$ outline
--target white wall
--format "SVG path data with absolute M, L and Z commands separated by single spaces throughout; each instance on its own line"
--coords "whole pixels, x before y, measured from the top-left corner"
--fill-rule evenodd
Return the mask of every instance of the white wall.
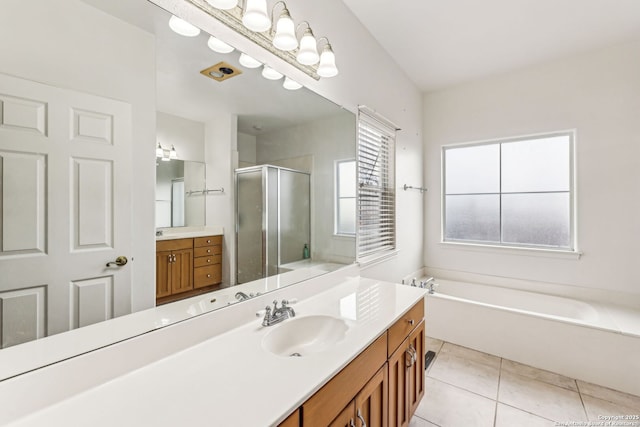
M 239 168 L 252 166 L 256 164 L 256 155 L 257 151 L 256 146 L 256 136 L 251 135 L 239 132 L 237 134 L 238 162 L 238 166 Z
M 398 133 L 396 186 L 397 192 L 397 245 L 400 252 L 398 256 L 362 271 L 363 275 L 397 282 L 404 276 L 421 268 L 423 264 L 423 247 L 421 237 L 423 233 L 423 197 L 418 192 L 402 192 L 402 184 L 421 185 L 423 178 L 423 149 L 421 132 L 422 110 L 422 101 L 420 92 L 345 5 L 341 0 L 307 1 L 287 5 L 296 22 L 309 21 L 317 37 L 328 36 L 336 55 L 340 74 L 334 78 L 315 81 L 290 65 L 270 54 L 191 5 L 179 0 L 151 0 L 156 4 L 196 24 L 211 34 L 219 36 L 239 49 L 283 72 L 316 92 L 353 112 L 357 111 L 357 105 L 367 105 L 394 122 L 403 129 Z
M 154 229 L 155 160 L 154 155 L 155 131 L 155 43 L 152 35 L 103 13 L 77 0 L 37 0 L 26 2 L 19 0 L 4 0 L 0 17 L 0 72 L 10 74 L 50 85 L 85 92 L 126 102 L 132 105 L 132 168 L 132 244 L 131 262 L 132 274 L 132 309 L 135 311 L 155 306 L 155 252 Z
M 159 111 L 157 112 L 156 133 L 157 139 L 165 149 L 170 149 L 172 145 L 175 147 L 179 159 L 183 160 L 196 161 L 202 162 L 204 158 L 204 153 L 205 127 L 203 123 Z
M 259 135 L 257 139 L 257 164 L 273 164 L 311 172 L 311 178 L 312 219 L 311 242 L 311 254 L 313 259 L 325 261 L 350 263 L 355 260 L 355 238 L 334 235 L 334 160 L 355 159 L 355 144 L 356 126 L 355 117 L 349 113 L 344 113 L 280 130 Z M 297 166 L 304 157 L 312 160 L 311 170 Z M 287 163 L 282 160 L 293 160 Z
M 212 189 L 224 188 L 224 193 L 215 192 L 209 194 L 206 198 L 206 226 L 222 226 L 224 230 L 222 261 L 222 280 L 224 284 L 235 284 L 235 240 L 234 215 L 235 211 L 234 200 L 234 178 L 233 171 L 237 168 L 238 162 L 237 139 L 237 116 L 229 114 L 221 113 L 205 124 L 205 159 L 207 166 L 207 188 Z
M 640 294 L 637 240 L 640 235 L 640 169 L 638 161 L 640 152 L 640 41 L 581 55 L 424 95 L 425 168 L 427 185 L 430 189 L 426 198 L 425 266 L 433 268 L 547 282 Z M 551 131 L 576 128 L 577 207 L 578 223 L 577 235 L 579 248 L 584 254 L 580 260 L 507 254 L 496 251 L 474 251 L 445 248 L 440 245 L 440 225 L 441 145 Z

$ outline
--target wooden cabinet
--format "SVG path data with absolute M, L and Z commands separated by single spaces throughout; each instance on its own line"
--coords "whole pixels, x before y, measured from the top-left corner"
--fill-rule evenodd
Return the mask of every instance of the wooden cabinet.
M 183 239 L 156 241 L 156 301 L 158 305 L 195 295 L 212 290 L 221 283 L 222 235 Z
M 389 427 L 402 427 L 407 426 L 424 394 L 424 357 L 425 353 L 424 340 L 424 306 L 419 303 L 389 329 L 389 349 L 392 353 L 389 357 Z M 403 339 L 396 347 L 395 343 Z
M 424 303 L 421 299 L 408 312 L 301 406 L 294 414 L 299 414 L 290 425 L 308 427 L 312 426 L 351 427 L 361 426 L 374 427 L 408 426 L 410 419 L 424 395 Z

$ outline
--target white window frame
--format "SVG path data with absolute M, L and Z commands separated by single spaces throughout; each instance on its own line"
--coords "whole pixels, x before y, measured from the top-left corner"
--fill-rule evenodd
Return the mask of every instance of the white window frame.
M 396 132 L 400 129 L 390 121 L 367 107 L 361 105 L 358 110 L 357 171 L 357 191 L 356 246 L 357 262 L 361 265 L 368 265 L 382 260 L 396 254 L 397 236 L 397 231 L 395 181 L 395 160 Z M 373 205 L 363 203 L 364 199 L 371 200 L 371 195 L 380 194 L 378 207 L 382 214 L 376 229 L 376 224 L 367 224 L 364 220 L 371 219 L 371 214 L 366 210 Z M 377 159 L 367 158 L 367 149 L 375 151 L 375 141 L 382 142 L 387 146 L 384 150 L 387 159 L 378 163 Z M 373 173 L 370 161 L 374 161 L 374 168 L 378 165 L 383 167 L 377 171 L 379 175 L 379 181 L 370 181 L 374 185 L 369 185 L 361 178 L 368 172 Z M 362 232 L 366 228 L 370 228 L 367 233 Z
M 532 254 L 544 256 L 551 255 L 567 256 L 578 259 L 582 253 L 578 250 L 577 232 L 576 191 L 576 129 L 566 130 L 533 134 L 511 137 L 447 145 L 441 146 L 441 233 L 440 244 L 446 247 L 455 247 L 474 250 L 494 250 L 516 253 L 528 252 Z M 570 247 L 566 248 L 558 248 L 539 245 L 532 245 L 508 243 L 486 242 L 458 240 L 445 240 L 446 214 L 446 150 L 465 147 L 493 145 L 554 137 L 558 136 L 569 136 L 569 195 L 570 205 L 569 209 Z M 502 241 L 502 230 L 500 230 L 501 239 Z
M 338 227 L 340 215 L 339 201 L 342 199 L 354 199 L 356 203 L 356 217 L 357 215 L 357 202 L 358 198 L 357 189 L 354 189 L 356 193 L 353 197 L 341 197 L 340 190 L 340 180 L 339 165 L 345 163 L 354 163 L 356 176 L 354 177 L 354 181 L 357 181 L 357 160 L 353 158 L 349 159 L 336 160 L 334 163 L 334 181 L 335 185 L 334 192 L 334 236 L 355 238 L 357 230 L 357 224 L 355 225 L 353 233 L 341 232 Z M 354 218 L 354 223 L 356 223 L 356 218 Z

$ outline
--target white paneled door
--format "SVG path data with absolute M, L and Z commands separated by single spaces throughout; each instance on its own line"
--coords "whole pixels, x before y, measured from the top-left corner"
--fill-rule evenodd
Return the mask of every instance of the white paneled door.
M 126 103 L 38 83 L 0 74 L 0 349 L 130 313 L 131 263 L 106 265 L 120 256 L 131 258 L 131 208 L 130 174 L 131 166 L 131 107 Z

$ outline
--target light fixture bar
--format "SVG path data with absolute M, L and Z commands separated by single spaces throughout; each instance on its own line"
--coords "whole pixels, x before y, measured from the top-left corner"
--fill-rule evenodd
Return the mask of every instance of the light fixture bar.
M 254 32 L 246 28 L 242 22 L 242 8 L 238 7 L 228 10 L 223 10 L 213 7 L 205 0 L 185 0 L 208 14 L 243 36 L 249 39 L 258 45 L 314 79 L 319 81 L 320 77 L 316 71 L 315 67 L 301 64 L 296 59 L 295 51 L 283 51 L 273 46 L 272 35 L 268 32 Z

